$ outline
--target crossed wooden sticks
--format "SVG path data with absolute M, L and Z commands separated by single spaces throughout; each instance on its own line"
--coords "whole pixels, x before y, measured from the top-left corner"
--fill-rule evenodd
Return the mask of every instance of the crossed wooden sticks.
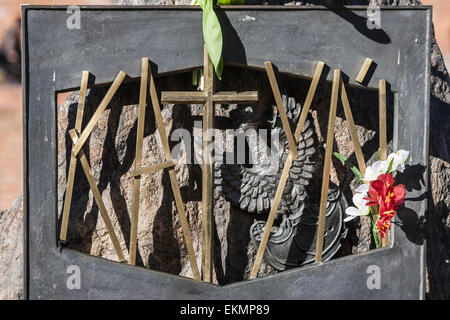
M 74 179 L 76 168 L 77 156 L 79 158 L 98 207 L 118 257 L 119 261 L 124 262 L 125 260 L 116 234 L 95 181 L 92 171 L 83 150 L 81 148 L 96 124 L 101 115 L 108 105 L 125 77 L 125 72 L 120 71 L 94 114 L 88 123 L 83 132 L 81 132 L 81 128 L 84 110 L 87 86 L 88 84 L 89 72 L 84 71 L 82 77 L 78 107 L 76 119 L 75 128 L 69 131 L 73 144 L 70 161 L 68 178 L 63 211 L 62 222 L 60 233 L 60 240 L 66 241 L 69 216 L 73 190 Z
M 142 64 L 135 166 L 133 173 L 134 177 L 130 245 L 129 263 L 134 265 L 136 260 L 137 234 L 141 175 L 157 170 L 168 168 L 170 181 L 182 227 L 184 238 L 195 280 L 201 278 L 196 260 L 189 228 L 174 167 L 176 163 L 172 159 L 152 73 L 149 66 L 148 58 L 142 58 Z M 60 235 L 60 241 L 66 241 L 69 217 L 77 159 L 79 158 L 98 207 L 120 262 L 125 261 L 117 236 L 107 212 L 88 161 L 82 147 L 126 76 L 125 72 L 120 71 L 84 130 L 81 131 L 89 72 L 83 71 L 75 127 L 69 131 L 73 144 L 70 161 Z M 273 203 L 249 279 L 255 278 L 258 272 L 287 180 L 292 163 L 298 156 L 297 145 L 325 64 L 319 61 L 316 68 L 294 136 L 291 130 L 271 62 L 265 62 L 266 69 L 283 126 L 288 142 L 290 152 L 284 165 Z M 349 128 L 360 172 L 364 175 L 366 167 L 360 144 L 358 138 L 347 94 L 341 76 L 341 71 L 337 69 L 334 72 L 328 125 L 325 157 L 317 232 L 316 253 L 315 262 L 321 262 L 323 245 L 325 217 L 331 165 L 334 131 L 339 92 Z M 147 90 L 147 82 L 149 86 L 150 95 L 165 158 L 164 162 L 146 167 L 142 167 L 142 148 L 144 131 Z M 386 80 L 380 80 L 379 89 L 380 156 L 382 160 L 386 160 L 387 152 L 386 113 Z M 387 245 L 387 240 L 383 240 L 383 246 Z
M 319 61 L 317 65 L 294 136 L 292 135 L 280 93 L 271 62 L 265 63 L 267 73 L 288 142 L 290 152 L 284 165 L 274 199 L 273 205 L 270 211 L 259 247 L 256 255 L 254 264 L 250 275 L 250 279 L 256 278 L 258 273 L 271 231 L 273 224 L 284 190 L 292 163 L 297 157 L 297 151 L 296 147 L 312 102 L 321 75 L 324 67 L 324 63 Z M 316 247 L 315 262 L 322 262 L 322 257 L 325 219 L 330 175 L 337 105 L 340 92 L 346 119 L 349 125 L 350 133 L 358 164 L 360 172 L 364 176 L 366 168 L 363 154 L 361 148 L 352 114 L 350 105 L 344 84 L 341 77 L 341 71 L 337 68 L 334 72 L 329 116 L 326 143 L 326 150 L 323 173 L 318 224 L 316 234 Z M 380 152 L 382 161 L 386 159 L 386 146 L 387 142 L 386 133 L 386 84 L 385 80 L 380 80 L 379 93 Z M 362 81 L 368 69 L 366 62 L 358 78 Z
M 169 175 L 177 209 L 182 227 L 184 238 L 195 280 L 201 278 L 196 261 L 188 224 L 174 167 L 176 163 L 172 160 L 170 150 L 152 74 L 149 65 L 148 58 L 143 58 L 142 63 L 137 140 L 136 145 L 136 154 L 134 175 L 131 229 L 129 263 L 135 265 L 139 205 L 140 183 L 141 175 L 159 169 L 169 168 Z M 107 212 L 88 161 L 82 148 L 103 112 L 110 102 L 126 75 L 122 70 L 118 75 L 107 92 L 104 98 L 83 131 L 81 127 L 83 116 L 89 72 L 83 71 L 75 127 L 69 131 L 73 144 L 70 161 L 60 235 L 60 240 L 66 241 L 68 225 L 73 189 L 77 158 L 79 158 L 100 212 L 120 262 L 125 262 L 119 241 Z M 147 92 L 147 83 L 149 86 L 151 99 L 166 161 L 159 164 L 146 167 L 142 167 L 142 150 Z
M 186 214 L 184 208 L 175 170 L 175 163 L 172 159 L 171 153 L 156 90 L 152 73 L 149 66 L 148 58 L 142 58 L 142 69 L 139 108 L 138 127 L 136 147 L 136 155 L 135 170 L 133 174 L 134 178 L 133 195 L 132 216 L 130 242 L 130 264 L 135 264 L 137 234 L 139 205 L 140 183 L 141 175 L 156 170 L 167 168 L 176 205 L 180 218 L 185 244 L 187 249 L 194 278 L 200 280 L 200 275 L 193 246 Z M 160 164 L 142 168 L 142 147 L 147 93 L 146 88 L 149 76 L 150 78 L 149 87 L 152 104 L 164 154 L 166 161 Z
M 256 278 L 259 270 L 267 243 L 269 239 L 274 220 L 280 203 L 293 161 L 298 157 L 297 146 L 297 142 L 302 132 L 317 86 L 324 67 L 324 63 L 319 61 L 316 68 L 307 96 L 294 136 L 293 136 L 288 122 L 280 93 L 272 66 L 270 62 L 265 63 L 266 69 L 275 99 L 285 133 L 288 140 L 290 152 L 284 165 L 278 186 L 275 194 L 274 201 L 269 214 L 264 231 L 251 273 L 250 279 Z

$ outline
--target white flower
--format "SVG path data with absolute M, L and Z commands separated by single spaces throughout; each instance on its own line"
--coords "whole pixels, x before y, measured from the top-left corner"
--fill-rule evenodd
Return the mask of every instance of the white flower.
M 367 167 L 366 170 L 365 175 L 363 180 L 366 182 L 369 182 L 377 179 L 379 175 L 384 174 L 387 172 L 389 166 L 389 162 L 387 161 L 377 161 L 372 164 L 372 165 Z
M 199 90 L 202 91 L 204 90 L 204 75 L 202 75 L 200 79 Z
M 355 206 L 356 207 L 348 207 L 345 212 L 349 216 L 344 219 L 344 222 L 347 222 L 357 217 L 358 216 L 364 216 L 369 214 L 370 213 L 370 209 L 367 205 L 366 207 L 367 200 L 364 200 L 365 197 L 367 197 L 367 192 L 369 188 L 369 185 L 365 184 L 364 184 L 357 188 L 352 200 Z
M 391 172 L 397 172 L 395 171 L 403 172 L 405 168 L 405 165 L 409 159 L 409 151 L 403 150 L 398 150 L 397 152 L 389 154 L 387 161 L 389 164 L 393 159 L 392 167 L 390 171 Z
M 358 193 L 362 193 L 365 194 L 366 197 L 369 189 L 369 184 L 362 184 L 355 190 L 357 194 Z

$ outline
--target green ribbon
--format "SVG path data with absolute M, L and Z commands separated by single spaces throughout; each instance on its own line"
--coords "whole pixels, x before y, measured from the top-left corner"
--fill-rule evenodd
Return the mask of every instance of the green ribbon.
M 217 0 L 217 5 L 244 5 L 245 1 L 246 0 Z
M 213 7 L 213 0 L 194 0 L 192 4 L 195 5 L 197 4 L 201 6 L 203 12 L 202 21 L 203 36 L 207 51 L 215 70 L 217 76 L 220 80 L 222 78 L 223 64 L 222 54 L 223 40 L 221 27 L 218 19 Z M 244 4 L 245 0 L 217 0 L 217 5 L 240 5 Z

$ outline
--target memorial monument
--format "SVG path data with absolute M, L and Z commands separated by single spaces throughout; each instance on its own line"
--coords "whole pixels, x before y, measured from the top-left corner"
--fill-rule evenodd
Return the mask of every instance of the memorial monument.
M 29 298 L 223 298 L 241 299 L 356 298 L 424 298 L 424 248 L 409 230 L 393 225 L 375 225 L 373 245 L 380 248 L 350 255 L 345 249 L 349 234 L 352 190 L 360 183 L 373 187 L 367 177 L 377 170 L 364 159 L 384 161 L 390 166 L 378 173 L 391 173 L 408 192 L 392 211 L 401 215 L 412 213 L 419 217 L 424 216 L 427 185 L 416 183 L 425 179 L 428 156 L 429 82 L 431 16 L 429 8 L 382 8 L 383 28 L 367 29 L 366 7 L 332 8 L 275 7 L 269 14 L 262 6 L 223 7 L 215 9 L 223 32 L 223 71 L 219 80 L 202 37 L 200 8 L 188 7 L 81 7 L 84 26 L 67 37 L 59 29 L 67 20 L 66 7 L 24 6 L 24 88 L 26 140 L 26 291 Z M 172 236 L 152 221 L 152 238 L 140 225 L 140 204 L 155 196 L 162 197 L 159 215 L 171 215 L 182 255 L 172 268 L 173 259 L 155 261 L 157 237 Z M 354 152 L 353 157 L 343 157 L 333 134 L 342 124 L 336 114 L 345 119 Z M 66 123 L 57 110 L 55 98 L 59 92 L 79 90 L 78 99 L 67 110 Z M 105 253 L 102 260 L 87 254 L 86 245 L 97 237 L 111 241 L 113 252 Z M 241 274 L 228 276 L 235 239 L 248 239 L 238 252 L 248 263 L 240 263 Z M 236 153 L 221 148 L 215 130 L 234 130 Z M 359 141 L 358 126 L 375 128 L 371 154 L 364 153 L 371 145 Z M 380 289 L 368 286 L 369 271 L 374 265 L 383 271 Z M 111 161 L 117 166 L 117 176 L 108 177 L 95 170 L 100 162 Z M 68 288 L 68 267 L 83 275 L 83 286 Z M 360 123 L 353 113 L 376 113 L 376 124 Z M 95 229 L 82 233 L 93 218 L 104 224 L 104 233 L 95 235 Z M 362 176 L 329 182 L 346 169 Z M 107 190 L 119 187 L 122 199 L 105 200 Z M 355 105 L 353 95 L 360 91 L 374 100 Z M 327 99 L 329 108 L 325 116 L 313 103 Z M 233 213 L 250 223 L 230 227 Z M 396 164 L 395 151 L 407 150 L 409 157 Z M 151 195 L 151 181 L 169 185 Z M 131 128 L 113 119 L 131 116 Z M 177 127 L 192 133 L 191 141 L 179 132 L 174 134 Z M 200 130 L 201 148 L 196 148 L 195 132 Z M 89 145 L 100 136 L 106 137 L 102 145 Z M 122 179 L 130 180 L 131 190 L 122 189 Z M 57 180 L 65 179 L 65 191 L 58 190 Z M 148 262 L 143 262 L 140 251 L 148 253 Z M 160 154 L 158 163 L 146 156 Z M 124 149 L 114 150 L 118 138 Z M 57 153 L 65 143 L 66 154 Z M 56 33 L 35 32 L 44 28 Z M 215 161 L 223 153 L 224 163 Z M 47 52 L 56 37 L 59 41 Z M 399 19 L 406 28 L 398 28 Z

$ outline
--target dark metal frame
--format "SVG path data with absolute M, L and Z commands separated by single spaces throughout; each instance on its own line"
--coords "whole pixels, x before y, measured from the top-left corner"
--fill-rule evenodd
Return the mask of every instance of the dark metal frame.
M 398 214 L 400 227 L 394 228 L 391 246 L 265 277 L 236 283 L 222 287 L 164 273 L 117 263 L 67 249 L 57 248 L 57 170 L 56 93 L 79 88 L 82 70 L 90 70 L 98 84 L 110 83 L 120 69 L 132 77 L 140 77 L 140 58 L 148 56 L 159 75 L 202 66 L 203 50 L 200 8 L 188 6 L 81 6 L 81 30 L 67 30 L 66 25 L 66 6 L 26 6 L 22 8 L 24 138 L 25 296 L 31 299 L 278 299 L 332 298 L 423 299 L 425 282 L 424 243 L 402 218 L 406 215 L 424 216 L 426 209 L 430 84 L 431 6 L 382 8 L 382 30 L 369 30 L 366 26 L 366 7 L 320 7 L 252 6 L 224 7 L 217 12 L 224 31 L 224 61 L 229 63 L 264 69 L 264 61 L 269 60 L 282 72 L 311 77 L 317 60 L 322 60 L 332 69 L 338 68 L 349 75 L 349 85 L 361 86 L 354 81 L 365 58 L 370 56 L 378 64 L 367 88 L 376 88 L 380 79 L 386 79 L 395 93 L 394 124 L 394 148 L 411 150 L 411 167 L 419 170 L 407 170 L 401 180 L 419 182 L 421 187 L 408 190 L 408 200 Z M 69 290 L 66 286 L 68 265 L 78 265 L 81 270 L 81 290 Z M 381 289 L 370 290 L 367 286 L 369 265 L 378 265 L 381 271 Z

